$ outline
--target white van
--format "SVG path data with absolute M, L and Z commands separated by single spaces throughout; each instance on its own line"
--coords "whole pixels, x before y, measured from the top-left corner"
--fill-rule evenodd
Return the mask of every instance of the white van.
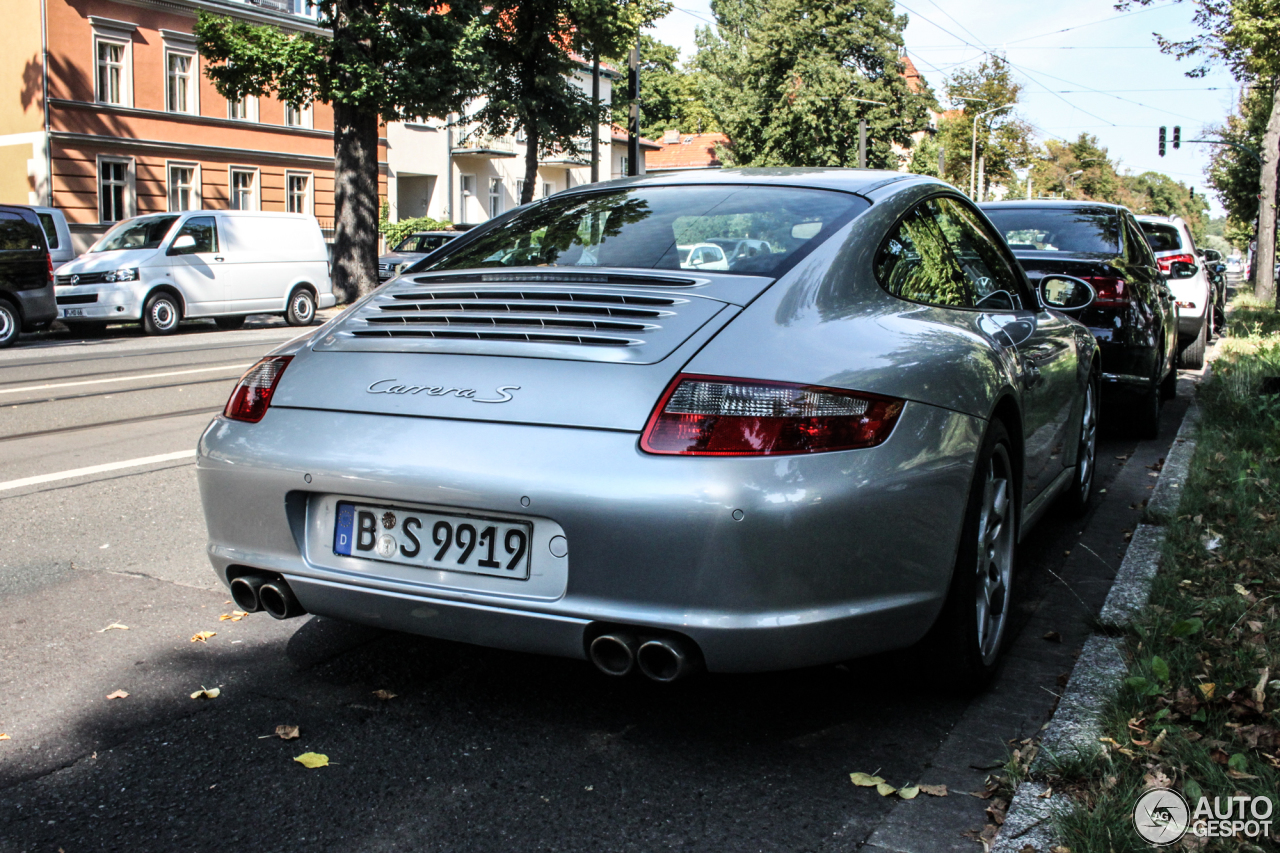
M 71 327 L 141 319 L 147 334 L 172 334 L 184 318 L 211 317 L 221 329 L 239 328 L 248 314 L 282 314 L 290 325 L 308 325 L 313 321 L 316 309 L 334 306 L 326 246 L 317 221 L 309 215 L 247 211 L 213 211 L 203 210 L 140 216 L 117 224 L 81 257 L 57 269 L 55 287 L 59 318 Z

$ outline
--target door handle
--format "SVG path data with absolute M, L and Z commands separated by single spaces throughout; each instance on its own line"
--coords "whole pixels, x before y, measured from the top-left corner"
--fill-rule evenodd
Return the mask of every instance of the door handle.
M 224 257 L 222 256 L 215 256 L 214 260 L 220 262 L 224 261 Z
M 1026 388 L 1034 387 L 1041 380 L 1041 372 L 1038 366 L 1033 364 L 1027 366 L 1021 373 L 1021 377 Z

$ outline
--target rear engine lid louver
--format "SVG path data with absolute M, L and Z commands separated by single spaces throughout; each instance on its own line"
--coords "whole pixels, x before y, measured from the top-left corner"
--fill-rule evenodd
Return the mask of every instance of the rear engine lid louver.
M 726 306 L 721 301 L 679 291 L 697 284 L 694 280 L 612 274 L 503 273 L 417 275 L 396 281 L 349 316 L 314 348 L 319 351 L 412 352 L 514 356 L 642 364 L 654 363 L 666 357 Z

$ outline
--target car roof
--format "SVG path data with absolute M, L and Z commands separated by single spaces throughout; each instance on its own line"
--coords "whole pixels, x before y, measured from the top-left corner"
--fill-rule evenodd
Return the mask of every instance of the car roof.
M 1166 224 L 1185 225 L 1185 221 L 1180 217 L 1174 216 L 1142 214 L 1135 217 L 1140 221 L 1151 222 Z
M 1128 210 L 1122 205 L 1106 202 L 1086 200 L 1046 199 L 1033 199 L 1029 200 L 1017 200 L 979 203 L 979 207 L 983 209 L 1044 209 L 1061 208 L 1065 209 L 1078 208 L 1102 208 L 1123 211 Z
M 926 182 L 954 190 L 952 185 L 934 178 L 895 171 L 845 168 L 821 168 L 778 167 L 772 168 L 699 169 L 676 172 L 662 172 L 590 184 L 564 191 L 577 192 L 638 186 L 723 185 L 766 185 L 801 188 L 835 190 L 856 193 L 864 193 L 891 183 L 910 181 L 914 183 Z
M 416 231 L 406 236 L 442 236 L 455 237 L 459 236 L 464 232 L 440 231 L 436 231 Z

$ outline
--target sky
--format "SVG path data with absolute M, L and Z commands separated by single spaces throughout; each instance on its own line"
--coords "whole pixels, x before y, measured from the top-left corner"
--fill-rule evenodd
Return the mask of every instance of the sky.
M 1198 194 L 1207 191 L 1215 216 L 1224 212 L 1203 178 L 1212 145 L 1185 144 L 1162 158 L 1157 155 L 1158 127 L 1180 125 L 1183 140 L 1204 138 L 1204 130 L 1224 122 L 1238 98 L 1239 86 L 1225 69 L 1215 67 L 1207 77 L 1194 79 L 1184 76 L 1194 65 L 1159 52 L 1153 33 L 1180 40 L 1196 34 L 1192 3 L 1173 0 L 1120 13 L 1112 0 L 1048 0 L 908 0 L 897 3 L 897 11 L 910 17 L 904 36 L 908 54 L 942 99 L 945 76 L 959 68 L 976 67 L 987 49 L 1003 52 L 1024 86 L 1018 113 L 1035 127 L 1040 138 L 1075 139 L 1082 131 L 1095 135 L 1122 172 L 1158 171 L 1194 186 Z M 696 51 L 695 31 L 713 20 L 708 0 L 676 0 L 676 7 L 649 34 L 680 49 L 684 61 Z

